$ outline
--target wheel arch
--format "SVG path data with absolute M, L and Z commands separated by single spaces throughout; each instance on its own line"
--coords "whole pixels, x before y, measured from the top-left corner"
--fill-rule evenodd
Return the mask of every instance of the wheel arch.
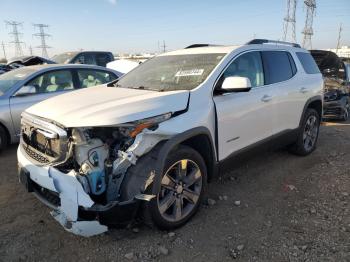
M 7 127 L 1 122 L 0 123 L 0 127 L 4 129 L 7 140 L 7 145 L 5 146 L 7 146 L 12 143 L 12 139 L 9 131 Z
M 205 127 L 197 127 L 178 134 L 166 141 L 158 153 L 157 162 L 155 170 L 155 176 L 154 181 L 153 194 L 158 194 L 160 187 L 161 175 L 164 171 L 163 169 L 168 154 L 179 145 L 186 145 L 191 147 L 199 153 L 203 158 L 207 166 L 208 178 L 209 179 L 215 176 L 218 171 L 217 166 L 216 153 L 213 141 L 212 140 L 210 131 Z
M 304 115 L 305 115 L 307 109 L 311 108 L 316 110 L 318 113 L 321 121 L 323 114 L 323 109 L 322 96 L 315 96 L 311 98 L 307 100 L 307 101 L 305 104 L 302 115 L 301 116 L 299 124 L 299 127 L 301 127 Z

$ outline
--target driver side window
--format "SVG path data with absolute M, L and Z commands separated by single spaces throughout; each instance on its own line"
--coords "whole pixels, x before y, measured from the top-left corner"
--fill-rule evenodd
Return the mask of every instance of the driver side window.
M 264 75 L 262 62 L 260 52 L 256 51 L 252 51 L 254 52 L 249 52 L 242 55 L 235 59 L 226 70 L 222 76 L 222 82 L 227 77 L 237 76 L 241 77 L 245 77 L 249 79 L 253 88 L 264 85 Z

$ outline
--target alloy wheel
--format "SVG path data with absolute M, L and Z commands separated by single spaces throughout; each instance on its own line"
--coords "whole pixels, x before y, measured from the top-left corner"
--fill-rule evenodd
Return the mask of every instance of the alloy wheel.
M 317 139 L 318 131 L 319 128 L 318 123 L 317 117 L 314 115 L 310 115 L 306 122 L 303 134 L 303 141 L 304 147 L 306 151 L 311 151 L 315 144 Z
M 184 159 L 176 162 L 167 170 L 161 181 L 161 190 L 157 197 L 157 203 L 160 214 L 166 220 L 170 222 L 177 222 L 187 217 L 195 208 L 199 200 L 203 184 L 201 171 L 198 165 L 193 161 L 188 159 Z

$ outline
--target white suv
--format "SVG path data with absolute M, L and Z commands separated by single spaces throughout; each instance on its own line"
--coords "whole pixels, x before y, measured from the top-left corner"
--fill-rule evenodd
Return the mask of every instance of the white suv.
M 42 201 L 54 209 L 50 214 L 69 231 L 86 237 L 107 231 L 107 226 L 124 224 L 141 215 L 162 229 L 170 229 L 183 225 L 195 214 L 203 197 L 208 180 L 218 172 L 219 164 L 237 154 L 259 144 L 272 141 L 289 146 L 292 151 L 300 155 L 307 155 L 315 149 L 322 112 L 322 99 L 323 80 L 316 64 L 309 52 L 303 49 L 299 45 L 259 39 L 242 46 L 222 46 L 194 45 L 184 49 L 163 54 L 149 60 L 118 80 L 107 85 L 77 91 L 44 101 L 26 110 L 22 115 L 22 136 L 18 151 L 19 173 L 21 182 Z

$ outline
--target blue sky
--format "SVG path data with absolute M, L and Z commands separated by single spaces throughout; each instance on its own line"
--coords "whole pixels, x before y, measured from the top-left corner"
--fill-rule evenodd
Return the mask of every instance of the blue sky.
M 168 50 L 177 49 L 193 43 L 241 44 L 255 37 L 260 38 L 280 39 L 282 35 L 282 22 L 285 15 L 287 0 L 175 0 L 73 0 L 0 0 L 0 40 L 5 42 L 8 56 L 13 55 L 13 46 L 8 43 L 12 40 L 8 34 L 10 29 L 5 26 L 4 20 L 13 20 L 23 22 L 21 30 L 25 44 L 23 48 L 25 54 L 29 53 L 29 46 L 39 46 L 39 40 L 33 37 L 34 30 L 33 23 L 42 23 L 50 25 L 48 32 L 53 36 L 46 41 L 52 48 L 48 50 L 50 56 L 60 52 L 82 49 L 101 50 L 110 50 L 117 53 L 122 52 L 155 52 L 158 48 L 158 42 L 165 40 Z M 316 0 L 318 6 L 314 23 L 313 48 L 330 48 L 336 46 L 339 24 L 343 23 L 342 45 L 350 45 L 350 0 Z M 305 14 L 302 0 L 298 0 L 297 13 L 297 41 L 302 42 L 301 32 L 304 26 Z M 40 54 L 40 50 L 34 49 L 34 54 Z M 2 53 L 0 49 L 0 58 Z

